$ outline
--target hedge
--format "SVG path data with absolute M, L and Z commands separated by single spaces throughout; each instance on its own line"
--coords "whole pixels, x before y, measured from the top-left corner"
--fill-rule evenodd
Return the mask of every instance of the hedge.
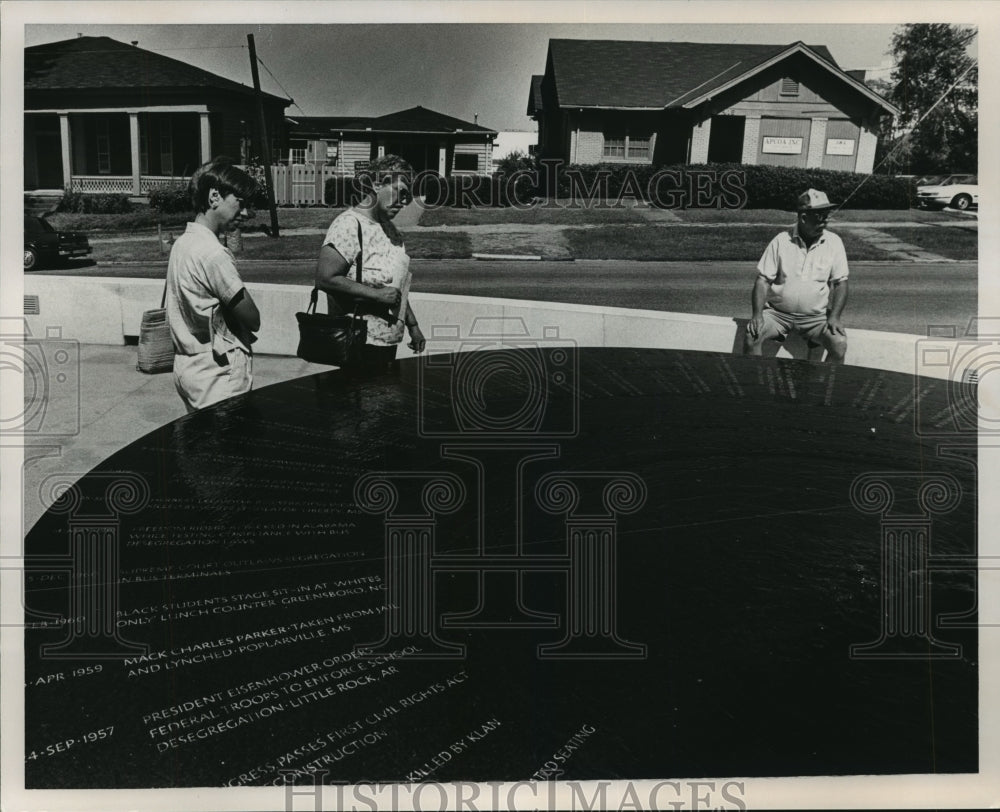
M 179 213 L 192 213 L 194 208 L 190 193 L 188 182 L 183 182 L 153 189 L 148 192 L 148 198 L 149 206 L 156 211 L 166 214 Z M 267 191 L 265 186 L 258 184 L 257 191 L 251 199 L 245 201 L 249 210 L 268 209 Z
M 524 170 L 509 176 L 499 173 L 491 176 L 479 175 L 456 175 L 444 177 L 435 172 L 419 172 L 412 178 L 414 195 L 424 197 L 426 207 L 500 207 L 529 204 L 535 195 L 536 176 Z M 358 179 L 351 177 L 331 177 L 325 183 L 324 203 L 331 206 L 354 205 L 362 197 L 363 189 Z
M 576 201 L 581 205 L 614 205 L 635 198 L 666 209 L 711 208 L 793 209 L 796 196 L 809 187 L 825 191 L 832 202 L 849 209 L 907 209 L 916 203 L 916 187 L 911 179 L 818 169 L 726 163 L 657 167 L 647 164 L 611 164 L 570 165 L 548 161 L 531 171 L 518 162 L 522 168 L 512 173 L 499 172 L 491 176 L 473 175 L 440 176 L 435 172 L 421 172 L 414 177 L 414 193 L 425 197 L 426 207 L 489 207 L 526 206 L 537 196 Z M 361 184 L 353 177 L 328 178 L 325 189 L 325 203 L 332 206 L 351 205 L 361 199 Z
M 166 214 L 193 212 L 193 207 L 187 183 L 183 183 L 151 189 L 148 193 L 149 206 L 154 210 Z
M 809 187 L 825 191 L 831 201 L 852 209 L 908 209 L 916 200 L 915 184 L 909 179 L 820 169 L 726 163 L 656 167 L 650 165 L 616 164 L 566 165 L 549 162 L 544 167 L 540 185 L 552 196 L 586 202 L 606 201 L 612 203 L 635 197 L 663 208 L 762 208 L 793 209 L 796 196 Z
M 132 211 L 132 205 L 127 194 L 88 194 L 66 188 L 62 197 L 56 209 L 57 212 L 84 214 L 123 214 Z

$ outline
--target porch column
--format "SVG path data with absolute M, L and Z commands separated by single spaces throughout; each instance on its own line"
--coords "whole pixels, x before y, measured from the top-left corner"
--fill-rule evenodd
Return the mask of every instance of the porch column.
M 132 196 L 141 196 L 140 170 L 141 172 L 139 137 L 139 125 L 137 113 L 129 113 L 130 135 L 131 160 L 132 180 Z
M 755 165 L 757 162 L 757 157 L 760 132 L 761 117 L 758 115 L 745 115 L 744 137 L 741 162 L 744 164 Z
M 446 176 L 446 161 L 447 147 L 446 142 L 442 141 L 439 144 L 439 155 L 438 172 L 442 177 Z
M 825 152 L 827 123 L 827 118 L 823 117 L 812 118 L 811 124 L 806 165 L 807 168 L 818 168 L 822 167 L 823 159 Z
M 71 188 L 72 184 L 71 141 L 71 131 L 68 113 L 59 113 L 61 146 L 61 151 L 63 174 L 63 188 Z
M 200 150 L 202 163 L 206 163 L 211 160 L 211 135 L 209 115 L 206 111 L 199 114 L 200 120 Z
M 691 148 L 690 152 L 689 163 L 694 164 L 703 164 L 708 162 L 709 143 L 711 132 L 711 117 L 694 126 L 692 129 Z

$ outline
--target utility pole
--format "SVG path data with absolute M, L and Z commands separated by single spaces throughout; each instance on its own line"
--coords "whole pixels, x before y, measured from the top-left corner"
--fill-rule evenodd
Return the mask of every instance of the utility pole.
M 259 132 L 268 202 L 271 220 L 271 237 L 280 237 L 270 159 L 271 155 L 267 132 L 262 93 L 260 83 L 254 38 L 253 34 L 247 35 L 253 81 L 257 104 Z

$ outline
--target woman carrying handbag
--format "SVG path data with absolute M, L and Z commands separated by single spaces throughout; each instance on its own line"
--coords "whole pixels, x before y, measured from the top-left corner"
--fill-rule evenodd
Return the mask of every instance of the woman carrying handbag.
M 366 184 L 363 197 L 358 203 L 335 218 L 328 229 L 318 258 L 315 287 L 327 293 L 329 314 L 340 316 L 349 315 L 359 307 L 367 323 L 367 336 L 358 371 L 373 373 L 385 371 L 393 362 L 406 327 L 410 336 L 409 348 L 418 353 L 424 350 L 426 342 L 408 299 L 411 274 L 403 240 L 391 220 L 412 200 L 409 183 L 413 168 L 398 156 L 386 156 L 373 163 L 371 182 Z M 351 267 L 360 264 L 361 280 L 352 279 Z

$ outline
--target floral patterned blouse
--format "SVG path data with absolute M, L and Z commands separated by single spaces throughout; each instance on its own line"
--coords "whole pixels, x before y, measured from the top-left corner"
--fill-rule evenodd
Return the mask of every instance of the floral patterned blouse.
M 401 342 L 404 335 L 404 325 L 411 275 L 409 268 L 409 258 L 403 244 L 395 245 L 386 234 L 380 224 L 349 210 L 337 216 L 331 224 L 324 239 L 324 245 L 330 245 L 352 264 L 346 274 L 352 281 L 356 280 L 354 262 L 359 250 L 358 237 L 358 226 L 360 222 L 364 247 L 362 283 L 369 285 L 379 284 L 398 287 L 402 294 L 397 321 L 391 322 L 378 315 L 365 315 L 368 332 L 367 342 L 374 345 L 391 346 Z

